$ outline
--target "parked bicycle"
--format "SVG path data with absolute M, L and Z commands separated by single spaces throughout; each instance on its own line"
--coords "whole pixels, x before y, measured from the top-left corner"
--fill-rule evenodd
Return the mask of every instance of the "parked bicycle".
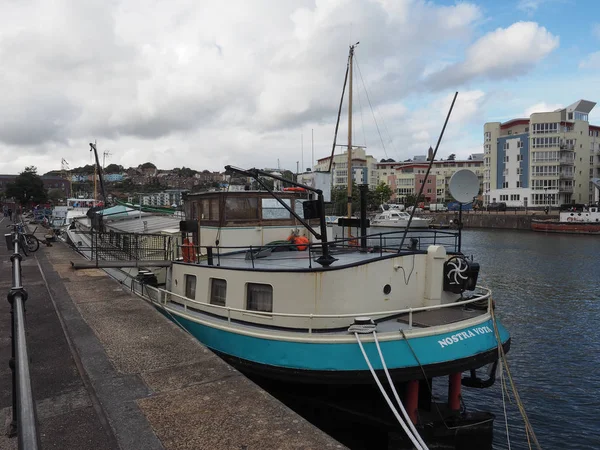
M 13 229 L 13 233 L 17 233 L 18 237 L 19 246 L 25 255 L 26 256 L 30 253 L 36 252 L 40 246 L 40 242 L 34 234 L 37 229 L 37 226 L 32 233 L 27 232 L 24 222 L 15 222 L 17 223 L 10 224 L 6 227 Z

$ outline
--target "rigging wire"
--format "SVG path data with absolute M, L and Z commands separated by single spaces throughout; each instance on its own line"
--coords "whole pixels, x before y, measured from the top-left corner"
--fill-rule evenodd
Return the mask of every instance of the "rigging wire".
M 386 158 L 388 158 L 387 152 L 383 140 L 375 114 L 370 98 L 370 97 L 366 88 L 358 60 L 355 56 L 356 62 L 356 66 L 358 70 L 361 80 L 372 114 L 376 127 L 381 143 Z
M 364 117 L 361 100 L 360 97 L 360 92 L 361 91 L 357 90 L 357 95 L 360 113 L 361 119 L 361 127 L 363 135 L 364 143 L 366 149 L 367 146 L 367 142 L 364 124 Z

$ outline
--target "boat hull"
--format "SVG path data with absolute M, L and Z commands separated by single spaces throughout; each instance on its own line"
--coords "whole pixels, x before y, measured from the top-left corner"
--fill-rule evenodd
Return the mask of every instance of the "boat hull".
M 600 223 L 563 222 L 553 221 L 542 221 L 532 220 L 531 227 L 533 231 L 554 233 L 577 234 L 600 234 Z
M 303 383 L 328 384 L 334 383 L 347 384 L 372 383 L 372 377 L 357 342 L 348 338 L 344 342 L 322 339 L 316 341 L 280 339 L 269 337 L 251 336 L 210 326 L 191 319 L 155 304 L 158 309 L 188 331 L 197 339 L 235 367 L 241 371 L 275 379 Z M 489 319 L 476 325 L 428 335 L 404 339 L 399 336 L 389 341 L 379 333 L 380 346 L 388 368 L 395 381 L 404 381 L 428 377 L 442 376 L 480 367 L 497 359 L 498 350 L 493 321 Z M 372 335 L 360 335 L 367 355 L 375 370 L 379 371 L 383 369 Z M 501 324 L 497 323 L 503 346 L 507 352 L 511 341 L 508 332 Z

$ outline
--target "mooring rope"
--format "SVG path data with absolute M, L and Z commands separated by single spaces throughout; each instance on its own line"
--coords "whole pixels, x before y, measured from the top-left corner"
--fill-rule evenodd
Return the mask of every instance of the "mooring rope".
M 525 425 L 525 430 L 528 443 L 530 449 L 532 448 L 530 439 L 532 440 L 538 450 L 542 450 L 526 413 L 524 406 L 517 391 L 517 389 L 511 374 L 504 349 L 502 345 L 497 323 L 493 307 L 490 307 L 490 312 L 494 328 L 495 335 L 498 345 L 498 349 L 501 360 L 504 365 L 518 409 L 519 409 Z
M 424 450 L 428 450 L 427 446 L 421 437 L 409 416 L 403 404 L 400 399 L 394 384 L 391 378 L 380 347 L 376 332 L 377 331 L 373 330 L 373 334 L 375 342 L 380 358 L 381 362 L 389 384 L 392 390 L 393 394 L 405 420 L 408 425 L 414 436 L 419 442 Z
M 359 332 L 354 332 L 357 341 L 364 358 L 373 377 L 379 389 L 387 403 L 390 409 L 394 415 L 404 431 L 411 441 L 417 450 L 425 450 L 428 448 L 422 446 L 417 439 L 412 433 L 398 412 L 382 385 L 373 368 L 365 351 L 359 336 Z

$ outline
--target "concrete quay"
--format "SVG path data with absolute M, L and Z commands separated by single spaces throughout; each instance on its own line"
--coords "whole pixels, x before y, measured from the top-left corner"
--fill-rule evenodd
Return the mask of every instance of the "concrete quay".
M 100 269 L 73 270 L 70 262 L 83 259 L 63 243 L 53 242 L 51 247 L 42 246 L 38 252 L 22 259 L 23 284 L 29 295 L 26 305 L 28 341 L 34 398 L 37 406 L 38 427 L 42 449 L 146 450 L 225 449 L 336 449 L 344 447 L 278 401 L 224 362 L 192 337 Z M 0 302 L 0 420 L 3 424 L 9 420 L 11 412 L 10 331 L 10 304 L 5 300 Z M 0 246 L 0 289 L 7 293 L 12 286 L 10 254 L 3 242 Z M 3 432 L 0 436 L 0 449 L 17 449 L 17 438 L 8 438 Z M 0 226 L 8 224 L 5 218 Z
M 525 230 L 531 231 L 531 223 L 532 219 L 558 219 L 559 215 L 555 213 L 546 214 L 542 211 L 504 211 L 500 212 L 496 211 L 463 211 L 462 220 L 465 229 L 474 228 Z M 429 218 L 433 217 L 433 224 L 449 224 L 451 219 L 454 223 L 458 220 L 459 214 L 456 210 L 451 212 L 438 212 L 423 214 L 419 217 Z

